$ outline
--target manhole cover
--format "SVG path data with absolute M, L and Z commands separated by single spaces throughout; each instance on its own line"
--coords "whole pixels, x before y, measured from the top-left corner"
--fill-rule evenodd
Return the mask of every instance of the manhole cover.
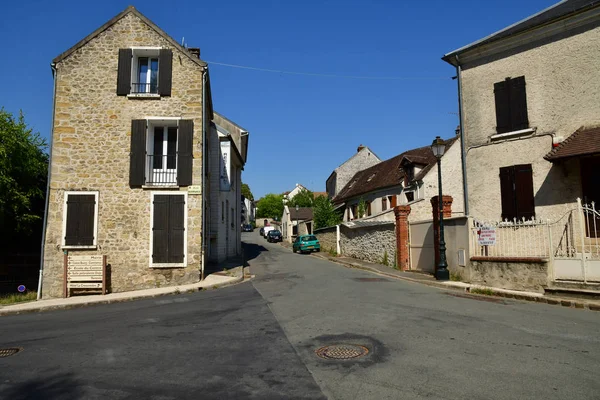
M 354 345 L 342 344 L 340 345 L 333 345 L 325 346 L 320 348 L 315 351 L 316 355 L 324 359 L 333 360 L 346 360 L 361 357 L 367 355 L 369 352 L 368 348 L 358 345 Z
M 5 349 L 0 349 L 0 358 L 11 356 L 23 350 L 23 348 L 3 348 Z

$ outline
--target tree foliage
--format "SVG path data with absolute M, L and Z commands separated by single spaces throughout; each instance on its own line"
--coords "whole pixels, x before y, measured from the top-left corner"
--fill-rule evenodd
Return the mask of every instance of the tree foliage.
M 37 237 L 41 232 L 41 223 L 43 216 L 48 164 L 48 156 L 45 151 L 47 147 L 46 141 L 26 126 L 23 112 L 16 118 L 10 113 L 0 107 L 0 234 L 2 238 L 2 245 L 6 245 L 10 242 L 17 243 L 33 236 Z M 39 241 L 34 244 L 39 246 Z
M 313 213 L 314 217 L 315 229 L 336 225 L 342 222 L 341 214 L 338 210 L 334 210 L 334 206 L 330 199 L 326 196 L 318 196 L 314 202 Z
M 314 204 L 314 194 L 309 189 L 301 188 L 299 192 L 291 199 L 289 201 L 287 204 L 290 207 L 294 207 L 297 205 L 300 207 L 312 207 Z
M 367 205 L 366 201 L 362 198 L 361 198 L 358 204 L 358 209 L 357 207 L 358 213 L 358 218 L 362 218 L 366 215 L 367 209 Z
M 254 199 L 254 197 L 252 193 L 248 184 L 244 183 L 242 183 L 241 188 L 241 193 L 245 198 L 250 200 L 253 201 Z
M 272 193 L 266 195 L 258 201 L 257 207 L 256 218 L 267 218 L 280 219 L 283 213 L 283 195 L 273 194 Z

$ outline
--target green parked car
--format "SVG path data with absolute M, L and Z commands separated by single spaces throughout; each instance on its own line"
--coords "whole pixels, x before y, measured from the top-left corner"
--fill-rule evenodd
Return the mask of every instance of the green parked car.
M 314 252 L 312 251 L 320 252 L 320 243 L 316 236 L 312 235 L 302 235 L 297 237 L 293 243 L 293 253 L 300 252 L 300 253 L 307 252 Z

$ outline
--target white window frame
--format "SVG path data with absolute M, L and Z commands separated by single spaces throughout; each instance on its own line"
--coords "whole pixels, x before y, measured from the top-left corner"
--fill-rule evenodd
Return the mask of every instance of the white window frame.
M 154 58 L 159 59 L 161 47 L 131 47 L 132 53 L 131 84 L 138 83 L 142 83 L 137 81 L 138 77 L 139 63 L 139 58 L 141 57 Z M 130 93 L 130 96 L 135 97 L 160 97 L 160 93 L 141 92 L 143 93 Z M 157 88 L 160 83 L 160 60 L 158 64 L 157 78 Z M 149 84 L 150 74 L 148 75 L 147 80 Z
M 97 249 L 98 225 L 99 194 L 99 191 L 65 191 L 63 195 L 63 209 L 62 228 L 61 249 Z M 69 195 L 95 195 L 94 223 L 94 237 L 92 245 L 66 245 L 65 242 L 67 215 L 67 201 Z
M 183 268 L 187 267 L 188 257 L 188 195 L 187 191 L 150 191 L 150 218 L 149 249 L 149 268 L 153 269 L 156 268 Z M 184 196 L 185 203 L 184 212 L 184 254 L 183 263 L 152 263 L 153 245 L 153 235 L 152 228 L 153 230 L 154 206 L 154 195 L 179 195 Z
M 147 155 L 154 154 L 154 127 L 161 127 L 166 128 L 173 127 L 177 127 L 177 132 L 176 155 L 178 155 L 180 141 L 179 126 L 179 121 L 183 118 L 179 117 L 171 117 L 149 116 L 144 117 L 146 121 L 146 153 Z M 146 178 L 143 187 L 145 188 L 168 187 L 177 187 L 177 165 L 178 157 L 176 157 L 175 176 L 174 182 L 164 183 L 151 183 L 148 178 L 154 174 L 154 170 L 149 161 L 148 157 L 146 155 L 145 165 L 145 174 Z

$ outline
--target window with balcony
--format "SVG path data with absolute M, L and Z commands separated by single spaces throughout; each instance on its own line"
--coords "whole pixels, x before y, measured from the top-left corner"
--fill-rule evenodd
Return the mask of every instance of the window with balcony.
M 137 48 L 119 49 L 119 56 L 117 78 L 117 95 L 137 97 L 151 97 L 170 96 L 172 83 L 172 50 L 168 49 L 139 47 L 141 48 Z

